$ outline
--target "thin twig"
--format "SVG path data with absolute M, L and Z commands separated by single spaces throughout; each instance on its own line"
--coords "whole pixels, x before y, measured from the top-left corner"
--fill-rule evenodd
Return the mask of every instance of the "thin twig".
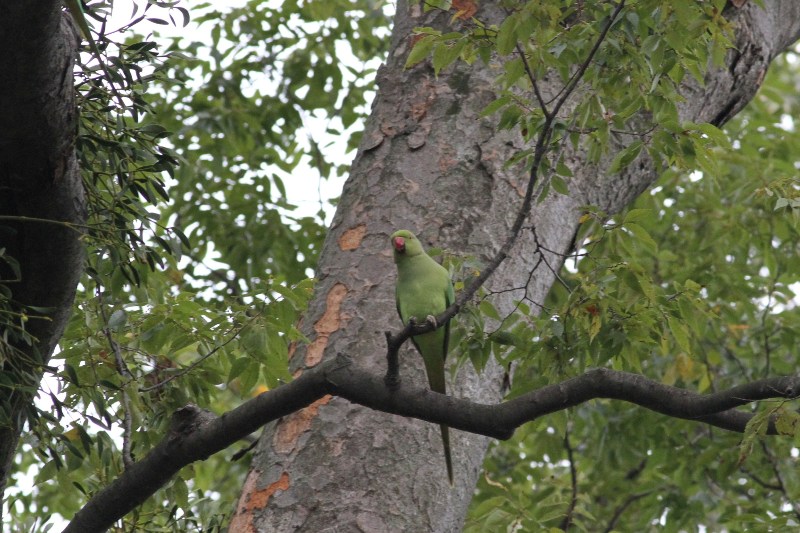
M 631 495 L 619 506 L 616 508 L 608 525 L 604 530 L 604 533 L 609 533 L 614 530 L 617 523 L 623 513 L 630 505 L 652 493 L 652 491 L 647 491 L 640 493 Z
M 81 228 L 87 228 L 90 226 L 76 224 L 64 221 L 55 220 L 35 217 L 12 215 L 0 215 L 0 220 L 16 222 L 36 223 L 57 225 L 58 226 L 64 227 L 82 235 L 84 233 Z
M 578 83 L 585 73 L 595 56 L 606 36 L 625 4 L 625 0 L 620 0 L 614 11 L 610 16 L 608 22 L 595 42 L 591 51 L 585 60 L 571 77 L 562 90 L 562 94 L 557 100 L 552 112 L 555 116 L 577 86 Z
M 515 46 L 516 50 L 522 61 L 524 69 L 531 83 L 538 103 L 545 117 L 549 117 L 550 113 L 547 108 L 547 106 L 540 91 L 537 80 L 532 70 L 525 54 L 519 42 L 517 42 Z
M 779 483 L 771 483 L 763 479 L 759 476 L 754 473 L 743 467 L 739 469 L 757 484 L 763 488 L 768 490 L 779 491 L 783 491 L 784 487 Z
M 578 489 L 577 484 L 577 470 L 575 464 L 573 449 L 570 442 L 569 435 L 569 429 L 567 428 L 565 432 L 564 441 L 564 446 L 567 452 L 567 456 L 570 470 L 571 482 L 571 499 L 565 516 L 561 524 L 561 529 L 566 532 L 571 525 L 574 511 L 577 504 Z
M 570 288 L 566 281 L 560 276 L 559 269 L 555 269 L 549 262 L 544 255 L 540 253 L 540 255 L 543 260 L 545 264 L 554 276 L 557 281 L 570 292 L 571 292 Z M 532 228 L 532 233 L 537 249 L 541 249 L 546 250 L 541 244 L 539 240 L 538 234 L 535 228 Z
M 108 317 L 102 299 L 102 293 L 99 285 L 97 289 L 98 305 L 103 323 L 103 332 L 108 342 L 115 359 L 115 365 L 118 372 L 125 380 L 121 387 L 121 399 L 123 415 L 122 426 L 122 459 L 125 469 L 129 469 L 133 466 L 134 462 L 131 451 L 132 425 L 131 403 L 127 388 L 130 383 L 134 379 L 123 358 L 120 347 L 114 338 L 108 324 Z

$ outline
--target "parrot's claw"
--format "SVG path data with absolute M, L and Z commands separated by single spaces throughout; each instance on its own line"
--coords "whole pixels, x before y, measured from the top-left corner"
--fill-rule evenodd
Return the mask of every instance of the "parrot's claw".
M 427 315 L 424 321 L 420 321 L 415 317 L 410 317 L 409 321 L 412 327 L 412 328 L 416 328 L 420 326 L 429 325 L 433 326 L 434 329 L 438 328 L 438 323 L 434 315 Z

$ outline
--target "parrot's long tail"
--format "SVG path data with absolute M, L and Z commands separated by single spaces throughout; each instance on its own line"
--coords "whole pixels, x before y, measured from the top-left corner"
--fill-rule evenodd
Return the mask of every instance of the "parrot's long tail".
M 447 470 L 448 477 L 450 485 L 453 486 L 453 473 L 451 451 L 450 444 L 449 431 L 449 427 L 445 425 L 440 425 L 441 433 Z

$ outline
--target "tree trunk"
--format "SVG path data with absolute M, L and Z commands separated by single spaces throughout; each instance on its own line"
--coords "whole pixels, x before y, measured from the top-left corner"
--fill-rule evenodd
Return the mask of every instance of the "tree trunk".
M 22 426 L 32 409 L 32 400 L 46 365 L 65 327 L 70 314 L 76 287 L 83 268 L 83 252 L 80 229 L 85 223 L 85 202 L 75 151 L 77 127 L 73 70 L 77 49 L 76 34 L 70 21 L 62 12 L 60 0 L 32 2 L 4 2 L 0 8 L 0 131 L 0 284 L 10 290 L 11 298 L 0 297 L 0 304 L 13 311 L 27 314 L 24 328 L 32 337 L 31 344 L 14 334 L 10 324 L 16 320 L 0 312 L 0 333 L 9 334 L 8 343 L 0 342 L 3 383 L 15 383 L 14 389 L 5 385 L 0 390 L 0 493 L 5 488 Z M 9 256 L 19 264 L 19 276 L 7 260 Z M 76 224 L 73 230 L 63 223 Z
M 495 79 L 501 66 L 455 64 L 436 76 L 426 62 L 404 71 L 414 27 L 427 26 L 449 32 L 451 16 L 399 1 L 388 59 L 378 74 L 379 92 L 320 259 L 316 296 L 306 316 L 304 330 L 313 343 L 294 352 L 291 360 L 298 373 L 339 352 L 351 355 L 357 363 L 379 374 L 385 373 L 385 330 L 398 331 L 402 326 L 396 314 L 393 294 L 395 273 L 388 235 L 402 227 L 416 232 L 424 244 L 488 261 L 505 241 L 529 177 L 520 165 L 504 169 L 505 162 L 525 147 L 517 134 L 497 131 L 494 118 L 480 118 L 479 112 L 496 97 Z M 449 487 L 437 425 L 369 410 L 332 396 L 267 427 L 244 487 L 230 531 L 460 531 L 479 474 L 489 439 L 457 431 L 451 431 L 456 486 Z M 627 206 L 659 176 L 651 161 L 644 154 L 620 174 L 605 174 L 603 165 L 588 165 L 583 149 L 565 146 L 564 158 L 572 172 L 569 196 L 551 192 L 544 202 L 535 205 L 511 254 L 487 284 L 490 290 L 517 288 L 494 299 L 501 312 L 510 311 L 512 300 L 526 294 L 532 301 L 542 303 L 572 242 L 581 216 L 580 206 L 591 204 L 612 215 Z M 729 6 L 726 15 L 737 27 L 736 49 L 728 54 L 728 68 L 709 71 L 704 88 L 691 83 L 682 88 L 686 101 L 680 105 L 681 119 L 720 125 L 741 109 L 755 93 L 771 60 L 797 38 L 800 27 L 800 4 L 792 0 L 768 2 L 764 11 L 747 1 L 740 9 Z M 502 370 L 492 363 L 479 377 L 468 364 L 461 368 L 449 394 L 493 404 L 503 399 Z M 425 384 L 421 359 L 409 344 L 401 350 L 401 378 Z M 493 2 L 482 2 L 478 17 L 488 24 L 499 24 L 506 14 Z M 556 94 L 561 87 L 545 78 L 540 86 L 545 94 Z M 611 154 L 624 146 L 618 141 Z

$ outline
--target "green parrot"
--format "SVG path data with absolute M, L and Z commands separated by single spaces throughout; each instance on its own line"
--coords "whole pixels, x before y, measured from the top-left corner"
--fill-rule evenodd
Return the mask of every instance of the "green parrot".
M 390 236 L 398 273 L 396 288 L 396 306 L 401 319 L 405 325 L 413 318 L 420 322 L 426 320 L 431 321 L 454 302 L 454 289 L 447 270 L 427 255 L 420 242 L 412 232 L 405 230 L 399 230 Z M 445 360 L 448 350 L 450 322 L 432 332 L 412 337 L 413 343 L 422 356 L 431 390 L 445 395 Z M 448 476 L 451 486 L 453 483 L 453 474 L 448 425 L 440 425 Z

